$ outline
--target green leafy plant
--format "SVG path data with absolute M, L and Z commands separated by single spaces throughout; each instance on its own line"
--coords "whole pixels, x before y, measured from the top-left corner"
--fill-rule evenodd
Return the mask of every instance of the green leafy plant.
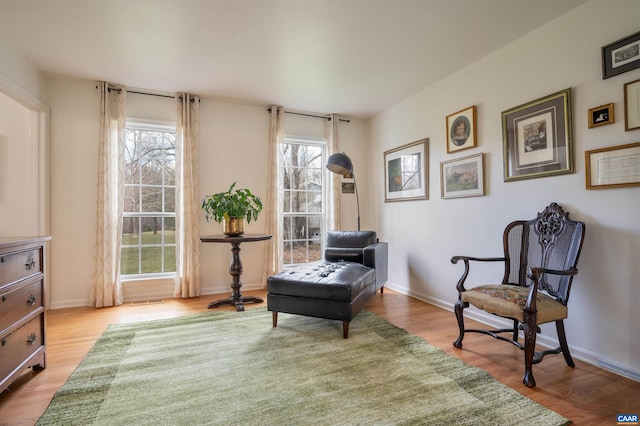
M 263 205 L 260 198 L 252 193 L 249 189 L 238 189 L 234 190 L 237 182 L 233 182 L 228 191 L 206 196 L 202 202 L 202 207 L 207 221 L 213 220 L 220 223 L 225 219 L 232 218 L 246 218 L 247 223 L 257 220 L 259 213 L 263 210 Z

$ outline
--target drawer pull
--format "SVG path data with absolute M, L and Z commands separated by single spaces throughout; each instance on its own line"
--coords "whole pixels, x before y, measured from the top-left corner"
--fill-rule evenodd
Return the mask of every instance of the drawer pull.
M 27 339 L 27 343 L 28 345 L 32 345 L 36 342 L 37 338 L 37 336 L 35 333 L 31 333 L 28 337 Z
M 0 257 L 0 263 L 5 263 L 5 257 L 3 256 L 4 257 Z
M 25 265 L 26 269 L 29 270 L 34 269 L 36 263 L 33 258 L 30 258 Z
M 6 339 L 3 339 L 1 343 L 2 346 L 6 346 Z
M 2 302 L 6 302 L 7 300 L 7 299 L 6 295 L 3 295 L 2 298 Z
M 27 302 L 29 306 L 34 306 L 36 303 L 37 299 L 35 295 L 33 294 L 28 297 Z

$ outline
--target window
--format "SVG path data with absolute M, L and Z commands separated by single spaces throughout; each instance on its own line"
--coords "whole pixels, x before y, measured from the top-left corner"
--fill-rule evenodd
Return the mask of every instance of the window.
M 324 236 L 325 209 L 323 184 L 324 180 L 325 148 L 324 143 L 301 140 L 285 139 L 283 160 L 284 170 L 284 193 L 283 220 L 284 236 L 283 240 L 284 248 L 283 265 L 290 265 L 309 262 L 321 259 Z
M 121 275 L 125 278 L 135 278 L 173 275 L 176 271 L 175 242 L 175 127 L 135 123 L 127 123 L 126 134 L 124 201 L 121 259 Z

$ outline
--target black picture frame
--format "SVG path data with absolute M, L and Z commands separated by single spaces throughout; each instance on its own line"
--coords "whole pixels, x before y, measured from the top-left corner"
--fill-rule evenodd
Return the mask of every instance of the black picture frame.
M 640 32 L 631 35 L 602 47 L 602 69 L 603 79 L 609 78 L 640 67 Z
M 574 173 L 571 87 L 528 103 L 510 109 L 502 112 L 503 140 L 504 182 L 510 181 Z

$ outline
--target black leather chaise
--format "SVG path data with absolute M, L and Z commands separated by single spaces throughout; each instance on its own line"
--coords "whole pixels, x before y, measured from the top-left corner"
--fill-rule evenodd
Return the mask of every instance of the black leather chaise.
M 388 270 L 388 243 L 378 242 L 375 231 L 329 231 L 327 235 L 324 260 L 296 266 L 269 277 L 267 281 L 267 310 L 272 311 L 273 327 L 277 326 L 278 312 L 288 313 L 343 321 L 343 337 L 348 339 L 349 323 L 375 293 L 379 290 L 383 291 L 383 287 L 387 280 Z

